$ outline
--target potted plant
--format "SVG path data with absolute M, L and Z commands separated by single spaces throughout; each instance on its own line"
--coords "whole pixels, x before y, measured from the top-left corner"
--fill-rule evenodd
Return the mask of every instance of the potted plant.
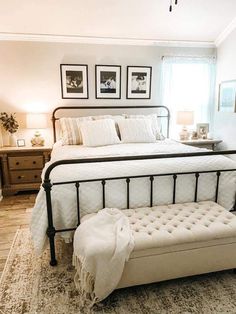
M 6 112 L 2 112 L 0 115 L 0 120 L 5 131 L 7 131 L 9 134 L 10 132 L 9 137 L 10 146 L 16 146 L 16 138 L 15 134 L 17 131 L 19 127 L 19 125 L 15 117 L 15 113 L 13 114 L 7 114 Z

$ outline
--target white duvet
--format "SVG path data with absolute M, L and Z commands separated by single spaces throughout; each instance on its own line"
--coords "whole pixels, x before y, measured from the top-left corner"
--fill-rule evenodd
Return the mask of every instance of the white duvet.
M 51 174 L 52 182 L 77 180 L 136 175 L 193 171 L 227 169 L 236 169 L 236 162 L 224 156 L 217 155 L 213 156 L 194 157 L 132 161 L 124 161 L 104 163 L 65 165 L 56 167 Z M 113 156 L 137 155 L 142 154 L 176 153 L 200 151 L 206 150 L 184 145 L 170 140 L 166 140 L 155 143 L 133 144 L 120 144 L 102 147 L 85 147 L 81 145 L 62 146 L 59 142 L 54 145 L 50 162 L 46 164 L 45 169 L 50 164 L 58 160 L 64 159 Z M 67 228 L 76 226 L 77 222 L 76 203 L 76 196 L 74 183 L 60 186 L 53 186 L 52 191 L 52 203 L 54 219 L 55 228 Z M 42 187 L 38 194 L 32 214 L 31 225 L 31 231 L 35 249 L 37 254 L 41 254 L 46 244 L 47 215 L 45 193 Z M 80 184 L 80 200 L 81 216 L 88 213 L 96 212 L 102 208 L 102 186 L 100 181 Z M 150 181 L 147 177 L 138 179 L 131 179 L 130 186 L 130 208 L 150 206 Z M 106 207 L 126 208 L 126 180 L 106 181 Z M 236 172 L 224 172 L 220 178 L 219 204 L 230 210 L 234 204 L 236 185 Z M 173 193 L 173 177 L 160 177 L 154 179 L 154 186 L 153 205 L 167 204 L 172 203 Z M 176 202 L 190 202 L 194 201 L 195 182 L 194 175 L 184 175 L 177 178 Z M 216 173 L 201 175 L 199 179 L 198 201 L 209 200 L 214 200 L 216 187 Z M 72 236 L 68 233 L 61 233 L 63 237 L 67 240 Z

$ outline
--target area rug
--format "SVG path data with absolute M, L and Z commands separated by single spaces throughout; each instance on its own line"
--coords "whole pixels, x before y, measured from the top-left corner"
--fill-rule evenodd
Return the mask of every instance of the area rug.
M 98 313 L 103 314 L 107 313 L 112 314 L 141 314 L 198 313 L 236 313 L 236 276 L 232 271 L 228 271 L 199 276 L 136 287 L 118 290 L 112 293 L 106 300 L 95 306 L 92 312 L 80 307 L 78 295 L 73 282 L 74 270 L 71 263 L 72 246 L 57 239 L 57 247 L 58 267 L 50 267 L 48 263 L 49 259 L 49 251 L 47 250 L 40 259 L 34 255 L 29 232 L 26 228 L 25 230 L 18 230 L 11 249 L 0 283 L 0 314 L 57 314 Z

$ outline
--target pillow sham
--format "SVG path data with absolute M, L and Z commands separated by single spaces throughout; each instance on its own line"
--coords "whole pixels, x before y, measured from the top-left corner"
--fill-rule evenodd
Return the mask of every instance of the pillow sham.
M 61 132 L 62 141 L 62 145 L 78 145 L 82 144 L 82 137 L 80 129 L 81 125 L 84 121 L 90 121 L 93 119 L 90 117 L 84 117 L 70 118 L 65 117 L 59 119 Z
M 149 119 L 126 119 L 118 121 L 119 131 L 120 129 L 121 138 L 122 142 L 127 143 L 137 143 L 156 142 L 156 138 L 152 130 L 152 121 Z
M 161 135 L 160 128 L 158 121 L 157 116 L 156 114 L 140 115 L 131 115 L 125 114 L 124 116 L 129 119 L 129 118 L 134 119 L 150 119 L 152 122 L 152 130 L 156 138 L 157 139 L 161 139 Z
M 93 120 L 107 119 L 111 119 L 115 121 L 116 130 L 119 137 L 120 139 L 120 133 L 119 129 L 118 124 L 117 122 L 121 120 L 124 120 L 125 118 L 125 116 L 123 115 L 101 115 L 97 116 L 92 116 Z
M 89 121 L 82 123 L 81 128 L 82 137 L 83 141 L 83 145 L 92 147 L 101 146 L 111 145 L 120 143 L 120 140 L 117 134 L 117 133 L 114 120 L 110 119 L 99 119 L 101 120 Z

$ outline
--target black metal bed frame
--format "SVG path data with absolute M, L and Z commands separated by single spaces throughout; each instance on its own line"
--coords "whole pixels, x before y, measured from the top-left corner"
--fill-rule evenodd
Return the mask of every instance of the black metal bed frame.
M 187 175 L 195 175 L 195 185 L 194 202 L 198 202 L 198 197 L 199 177 L 203 174 L 212 173 L 216 173 L 216 181 L 215 202 L 217 202 L 218 198 L 220 182 L 220 174 L 226 172 L 236 171 L 236 168 L 230 169 L 220 169 L 205 171 L 193 171 L 157 174 L 153 174 L 130 176 L 123 176 L 82 180 L 63 181 L 57 182 L 51 182 L 50 175 L 55 168 L 61 165 L 66 165 L 81 164 L 122 161 L 121 162 L 138 160 L 176 158 L 181 158 L 201 156 L 226 155 L 236 154 L 236 150 L 228 150 L 226 151 L 217 151 L 184 153 L 145 155 L 117 157 L 93 158 L 88 158 L 61 160 L 55 162 L 48 166 L 45 172 L 43 184 L 42 185 L 45 191 L 46 197 L 47 214 L 48 222 L 47 235 L 49 239 L 50 249 L 50 265 L 53 266 L 57 265 L 55 246 L 55 235 L 61 232 L 74 231 L 80 223 L 80 186 L 82 183 L 93 182 L 101 182 L 102 204 L 104 209 L 106 206 L 106 182 L 113 180 L 125 180 L 126 184 L 127 204 L 128 209 L 130 206 L 130 184 L 132 179 L 139 178 L 149 178 L 150 182 L 150 207 L 152 207 L 154 195 L 153 184 L 155 178 L 166 176 L 173 176 L 173 196 L 172 203 L 175 204 L 176 200 L 176 189 L 178 176 Z M 77 207 L 77 226 L 63 229 L 55 229 L 53 221 L 53 212 L 51 194 L 52 186 L 65 185 L 67 184 L 74 184 L 75 188 Z M 59 119 L 54 116 L 57 110 L 64 109 L 86 109 L 90 108 L 99 109 L 136 108 L 147 108 L 148 106 L 139 106 L 133 107 L 129 106 L 117 107 L 96 107 L 59 107 L 54 110 L 52 119 L 53 123 L 54 139 L 56 141 L 56 136 L 55 121 Z M 169 134 L 169 122 L 170 116 L 167 108 L 168 115 L 162 117 L 168 119 L 168 127 L 167 134 Z M 149 106 L 151 108 L 166 108 L 161 106 Z M 236 201 L 234 207 L 236 210 Z

